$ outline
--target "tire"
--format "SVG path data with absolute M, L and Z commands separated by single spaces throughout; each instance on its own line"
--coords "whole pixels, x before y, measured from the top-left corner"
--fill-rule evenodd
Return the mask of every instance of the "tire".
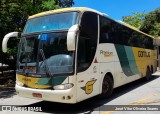
M 100 98 L 106 98 L 110 96 L 112 94 L 113 90 L 113 81 L 111 77 L 109 76 L 111 75 L 106 75 L 104 78 L 102 86 L 102 93 L 100 94 Z
M 152 74 L 150 69 L 149 68 L 148 66 L 147 68 L 145 80 L 146 79 L 148 82 L 151 78 Z

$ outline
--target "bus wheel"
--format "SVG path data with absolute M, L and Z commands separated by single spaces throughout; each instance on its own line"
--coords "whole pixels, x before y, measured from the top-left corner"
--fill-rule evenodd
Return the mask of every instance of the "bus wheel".
M 152 76 L 151 71 L 149 67 L 147 67 L 146 76 L 146 78 L 145 78 L 147 81 L 151 79 L 151 74 Z
M 109 76 L 111 75 L 106 75 L 104 78 L 102 88 L 102 93 L 100 94 L 100 98 L 104 98 L 108 97 L 112 94 L 113 90 L 113 81 L 111 77 Z

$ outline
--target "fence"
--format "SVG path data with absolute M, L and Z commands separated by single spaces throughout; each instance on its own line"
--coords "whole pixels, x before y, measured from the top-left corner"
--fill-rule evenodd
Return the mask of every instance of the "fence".
M 16 77 L 15 71 L 16 70 L 12 68 L 14 67 L 6 66 L 1 65 L 0 68 L 0 84 L 1 86 L 0 87 L 3 85 L 9 86 L 7 85 L 11 86 L 9 85 L 14 85 Z

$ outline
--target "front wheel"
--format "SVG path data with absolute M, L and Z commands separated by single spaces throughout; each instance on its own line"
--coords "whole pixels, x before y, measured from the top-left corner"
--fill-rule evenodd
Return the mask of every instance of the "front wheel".
M 102 86 L 102 93 L 100 94 L 100 98 L 106 98 L 110 96 L 112 94 L 113 90 L 113 82 L 112 78 L 108 75 L 107 74 L 104 78 Z

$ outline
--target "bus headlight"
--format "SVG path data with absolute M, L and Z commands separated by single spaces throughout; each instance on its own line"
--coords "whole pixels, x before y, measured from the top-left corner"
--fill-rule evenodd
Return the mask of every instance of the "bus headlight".
M 53 87 L 53 89 L 58 90 L 64 90 L 69 89 L 73 87 L 73 84 L 69 83 L 68 84 L 58 85 Z
M 16 84 L 20 86 L 24 86 L 25 85 L 21 82 L 17 80 L 16 79 Z

